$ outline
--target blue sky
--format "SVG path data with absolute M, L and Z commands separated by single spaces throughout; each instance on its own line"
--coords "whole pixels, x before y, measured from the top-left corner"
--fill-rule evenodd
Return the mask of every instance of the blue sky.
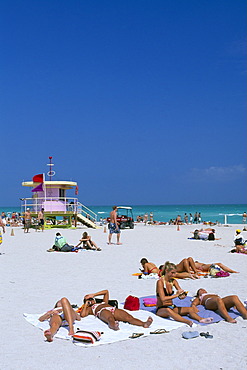
M 1 158 L 0 205 L 7 206 L 19 204 L 19 198 L 31 194 L 20 185 L 23 180 L 31 180 L 33 175 L 47 171 L 48 156 L 53 156 L 56 174 L 54 179 L 78 181 L 80 202 L 91 205 L 126 204 L 163 204 L 246 203 L 246 63 L 246 2 L 241 0 L 216 0 L 211 2 L 194 0 L 131 0 L 120 1 L 44 0 L 6 1 L 0 2 L 0 82 Z

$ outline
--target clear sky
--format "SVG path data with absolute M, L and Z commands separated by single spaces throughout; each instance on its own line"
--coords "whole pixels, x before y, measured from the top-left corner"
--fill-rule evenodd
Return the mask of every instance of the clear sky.
M 23 180 L 30 181 L 33 175 L 47 171 L 48 156 L 53 156 L 56 174 L 54 180 L 73 180 L 78 182 L 80 202 L 88 205 L 137 204 L 246 203 L 246 2 L 242 0 L 72 0 L 1 0 L 0 5 L 0 86 L 1 156 L 0 206 L 18 205 L 20 197 L 29 196 L 30 192 L 20 185 Z

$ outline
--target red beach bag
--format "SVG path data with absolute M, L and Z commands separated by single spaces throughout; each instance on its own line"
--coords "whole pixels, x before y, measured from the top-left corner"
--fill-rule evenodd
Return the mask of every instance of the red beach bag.
M 139 298 L 137 297 L 132 296 L 128 296 L 125 301 L 124 308 L 125 309 L 132 311 L 139 310 L 140 306 Z

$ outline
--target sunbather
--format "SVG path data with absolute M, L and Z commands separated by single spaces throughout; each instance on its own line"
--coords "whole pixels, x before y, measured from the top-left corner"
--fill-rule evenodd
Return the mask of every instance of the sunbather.
M 126 322 L 133 325 L 140 326 L 147 328 L 152 324 L 153 319 L 149 316 L 146 322 L 144 322 L 136 318 L 135 318 L 124 310 L 113 307 L 108 303 L 109 299 L 109 294 L 108 290 L 103 290 L 93 294 L 87 294 L 84 298 L 84 305 L 80 313 L 80 317 L 85 317 L 89 315 L 93 315 L 97 317 L 107 324 L 109 328 L 115 330 L 119 330 L 119 321 Z M 103 296 L 103 303 L 96 303 L 94 298 L 98 296 Z
M 221 316 L 229 323 L 236 323 L 236 320 L 231 317 L 228 312 L 229 309 L 235 306 L 244 319 L 247 319 L 247 311 L 246 309 L 240 300 L 236 295 L 227 296 L 222 298 L 217 295 L 213 293 L 209 293 L 204 289 L 200 288 L 197 292 L 196 297 L 192 303 L 192 307 L 195 307 L 200 304 L 204 306 L 207 310 L 218 311 Z
M 58 330 L 62 326 L 69 326 L 69 335 L 73 335 L 74 331 L 73 324 L 75 320 L 81 320 L 80 315 L 74 311 L 70 303 L 67 298 L 61 298 L 56 304 L 54 308 L 48 311 L 39 318 L 39 321 L 44 322 L 42 321 L 49 320 L 50 329 L 44 330 L 44 335 L 48 342 L 52 342 L 54 336 Z
M 140 262 L 143 268 L 142 272 L 146 275 L 153 273 L 157 273 L 157 274 L 159 273 L 159 269 L 158 268 L 154 263 L 150 262 L 147 262 L 149 261 L 145 258 L 142 258 Z
M 231 273 L 238 273 L 237 271 L 233 270 L 221 263 L 215 263 L 207 264 L 196 261 L 195 260 L 195 264 L 196 268 L 198 271 L 207 272 L 209 271 L 212 265 L 218 265 L 221 269 L 222 270 Z
M 189 258 L 184 258 L 182 261 L 175 265 L 176 267 L 176 273 L 174 277 L 176 278 L 185 279 L 185 278 L 198 279 L 199 277 L 197 274 L 197 269 L 195 265 L 195 263 L 192 257 L 187 257 Z M 162 271 L 164 267 L 164 265 L 162 265 L 159 267 L 160 271 L 160 276 L 162 275 Z
M 89 236 L 87 232 L 84 232 L 82 236 L 82 237 L 79 242 L 75 247 L 75 249 L 83 249 L 94 250 L 101 251 L 101 248 L 98 247 L 95 242 L 91 240 L 91 236 Z M 83 243 L 83 247 L 81 248 L 78 247 Z
M 210 318 L 205 319 L 197 315 L 198 310 L 194 307 L 178 307 L 173 304 L 173 299 L 178 297 L 183 300 L 186 297 L 187 293 L 179 286 L 178 281 L 174 279 L 176 275 L 176 265 L 167 261 L 164 266 L 161 278 L 157 282 L 156 288 L 157 302 L 157 309 L 156 313 L 157 315 L 165 318 L 170 317 L 177 321 L 185 323 L 190 326 L 194 325 L 192 321 L 183 317 L 188 315 L 189 317 L 198 321 L 202 323 L 209 323 L 214 319 Z M 173 287 L 177 290 L 174 294 Z

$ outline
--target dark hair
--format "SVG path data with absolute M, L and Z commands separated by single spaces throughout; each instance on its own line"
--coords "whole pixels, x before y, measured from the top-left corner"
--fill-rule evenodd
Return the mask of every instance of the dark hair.
M 117 209 L 117 206 L 113 206 L 112 208 L 113 210 Z
M 86 232 L 83 233 L 83 238 L 87 237 L 88 235 L 88 233 Z
M 56 236 L 60 236 L 61 235 L 58 231 L 58 233 L 56 233 Z
M 142 265 L 149 262 L 148 261 L 146 258 L 142 258 L 140 261 L 140 262 Z

